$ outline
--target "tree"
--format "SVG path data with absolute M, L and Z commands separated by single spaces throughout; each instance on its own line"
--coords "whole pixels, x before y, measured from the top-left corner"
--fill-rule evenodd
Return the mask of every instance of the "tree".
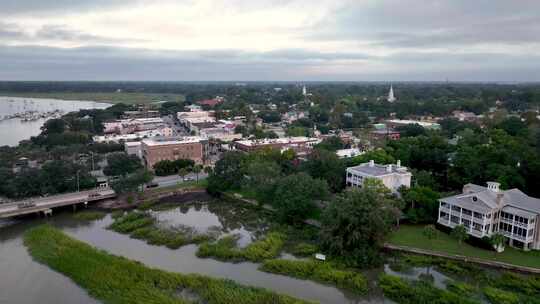
M 463 225 L 458 225 L 452 230 L 451 235 L 451 236 L 457 240 L 460 245 L 462 244 L 462 242 L 466 240 L 469 236 L 467 232 L 467 228 Z
M 397 220 L 399 210 L 395 207 L 396 203 L 381 186 L 374 182 L 365 184 L 361 189 L 352 189 L 337 196 L 325 210 L 322 216 L 321 241 L 324 249 L 333 255 L 343 257 L 352 266 L 364 267 L 377 265 L 382 261 L 379 251 L 391 231 L 392 223 Z
M 63 119 L 59 118 L 57 119 L 51 119 L 47 120 L 41 128 L 43 136 L 44 135 L 55 134 L 59 134 L 64 132 L 66 129 L 66 123 Z
M 114 189 L 117 194 L 132 192 L 136 191 L 143 185 L 153 180 L 153 175 L 150 171 L 142 169 L 135 172 L 131 174 L 125 175 L 121 177 L 116 181 L 112 183 L 111 187 Z
M 434 225 L 426 225 L 423 230 L 423 233 L 429 240 L 437 238 L 438 232 Z
M 495 234 L 490 237 L 490 242 L 495 250 L 496 253 L 500 253 L 504 251 L 504 246 L 506 239 L 502 234 L 498 233 Z
M 198 183 L 199 180 L 199 175 L 203 169 L 203 166 L 199 164 L 197 164 L 192 167 L 192 173 L 193 171 L 196 175 L 196 179 Z
M 345 186 L 345 165 L 343 161 L 339 159 L 335 153 L 327 150 L 316 149 L 308 156 L 308 160 L 303 165 L 303 169 L 314 178 L 317 178 L 325 180 L 329 186 L 332 192 L 340 192 Z
M 244 170 L 242 165 L 246 158 L 246 155 L 240 152 L 232 151 L 234 152 L 227 152 L 222 155 L 221 159 L 217 161 L 213 171 L 208 178 L 208 184 L 207 191 L 212 194 L 217 194 L 220 192 L 232 189 L 239 189 L 243 183 L 244 179 Z
M 332 136 L 325 139 L 320 143 L 315 146 L 316 149 L 322 149 L 334 152 L 344 147 L 344 144 L 340 137 L 334 136 Z
M 292 223 L 300 222 L 313 215 L 317 212 L 316 200 L 321 200 L 327 197 L 328 193 L 328 188 L 325 182 L 318 179 L 314 179 L 310 176 L 304 173 L 298 173 L 280 179 L 277 183 L 273 198 L 273 206 L 277 209 L 277 213 L 280 219 L 285 222 Z
M 106 175 L 111 176 L 125 176 L 143 168 L 141 161 L 136 155 L 129 155 L 123 152 L 119 152 L 110 154 L 107 158 L 107 165 L 103 171 Z
M 184 180 L 185 176 L 189 174 L 190 170 L 189 172 L 188 168 L 181 168 L 180 170 L 179 168 L 178 175 L 182 178 L 182 182 Z
M 404 190 L 402 194 L 404 200 L 406 204 L 405 211 L 409 220 L 414 223 L 430 223 L 436 221 L 438 212 L 438 199 L 440 198 L 440 194 L 427 187 L 419 186 L 415 186 L 411 188 Z
M 281 167 L 274 161 L 265 160 L 263 161 L 256 161 L 250 162 L 247 168 L 246 173 L 248 177 L 245 186 L 248 190 L 254 191 L 257 200 L 262 203 L 271 203 L 274 196 L 276 182 L 281 176 Z

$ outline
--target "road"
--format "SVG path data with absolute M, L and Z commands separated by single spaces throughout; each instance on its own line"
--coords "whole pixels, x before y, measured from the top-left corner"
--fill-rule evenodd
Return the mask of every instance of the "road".
M 108 197 L 115 195 L 114 191 L 109 189 L 95 190 L 84 191 L 64 194 L 46 197 L 28 199 L 14 203 L 0 204 L 0 217 L 7 217 L 20 214 L 24 214 L 42 211 L 51 208 L 75 204 L 102 199 Z M 19 208 L 18 205 L 23 202 L 30 202 L 34 204 L 34 206 L 27 208 Z M 100 192 L 100 196 L 90 196 L 90 194 Z
M 183 182 L 182 178 L 180 176 L 176 175 L 172 175 L 168 176 L 158 176 L 154 177 L 153 182 L 158 184 L 158 187 L 164 187 L 173 186 Z M 185 176 L 186 181 L 187 180 L 196 180 L 196 174 L 192 173 L 189 174 Z M 207 178 L 208 174 L 202 172 L 200 173 L 199 174 L 199 180 Z

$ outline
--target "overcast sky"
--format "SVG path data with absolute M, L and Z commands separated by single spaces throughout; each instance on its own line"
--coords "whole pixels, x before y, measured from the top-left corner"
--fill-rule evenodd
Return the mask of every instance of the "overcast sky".
M 540 0 L 224 0 L 52 0 L 0 0 L 0 80 L 261 80 L 432 81 L 540 81 Z

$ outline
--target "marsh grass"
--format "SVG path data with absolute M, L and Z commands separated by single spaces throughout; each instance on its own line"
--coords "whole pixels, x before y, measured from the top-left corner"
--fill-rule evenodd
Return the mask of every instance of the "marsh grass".
M 311 280 L 327 284 L 335 285 L 340 288 L 349 290 L 359 294 L 365 294 L 368 290 L 368 284 L 364 275 L 356 271 L 344 269 L 327 262 L 323 262 L 312 260 L 302 261 L 298 261 L 279 259 L 275 259 L 271 260 L 265 260 L 259 268 L 262 271 L 290 276 L 302 279 Z
M 201 244 L 196 254 L 198 257 L 205 258 L 214 258 L 222 261 L 237 262 L 248 260 L 254 262 L 260 262 L 264 260 L 274 258 L 278 256 L 285 242 L 285 235 L 278 232 L 270 232 L 263 238 L 250 244 L 245 248 L 237 248 L 237 236 L 227 236 L 220 239 L 215 242 L 206 242 Z
M 278 294 L 264 289 L 244 286 L 229 280 L 216 279 L 194 274 L 187 275 L 150 268 L 139 262 L 132 261 L 125 258 L 113 255 L 72 238 L 52 226 L 45 225 L 31 229 L 25 233 L 24 242 L 31 256 L 37 261 L 70 278 L 81 287 L 86 289 L 91 296 L 107 304 L 183 304 L 192 302 L 180 297 L 185 292 L 196 295 L 200 302 L 211 304 L 290 304 L 295 303 L 299 304 L 307 302 L 284 295 Z M 193 299 L 192 295 L 189 300 Z
M 150 245 L 165 246 L 171 249 L 177 249 L 188 244 L 197 244 L 215 239 L 218 237 L 212 234 L 199 234 L 189 227 L 182 226 L 172 227 L 161 227 L 157 222 L 150 214 L 141 212 L 131 212 L 116 218 L 109 228 L 114 231 L 125 234 L 129 234 L 132 238 L 144 240 Z

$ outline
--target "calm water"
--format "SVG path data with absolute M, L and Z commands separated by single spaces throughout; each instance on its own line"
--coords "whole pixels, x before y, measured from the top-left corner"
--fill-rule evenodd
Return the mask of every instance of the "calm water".
M 221 262 L 211 259 L 200 259 L 195 256 L 197 245 L 189 245 L 176 250 L 149 245 L 142 241 L 105 229 L 112 221 L 110 215 L 99 221 L 87 222 L 76 221 L 70 212 L 58 213 L 50 219 L 28 218 L 18 221 L 0 221 L 0 298 L 0 303 L 25 303 L 58 304 L 60 298 L 62 303 L 99 303 L 67 278 L 32 260 L 23 244 L 22 236 L 25 230 L 46 221 L 58 227 L 71 236 L 117 255 L 140 261 L 149 266 L 175 272 L 186 273 L 197 273 L 218 278 L 227 278 L 246 285 L 262 287 L 281 293 L 308 300 L 324 303 L 391 303 L 378 294 L 374 294 L 367 297 L 360 297 L 329 286 L 279 275 L 261 272 L 257 269 L 258 265 L 250 262 L 233 264 Z M 223 234 L 240 233 L 246 244 L 255 239 L 260 232 L 266 229 L 264 223 L 257 224 L 250 220 L 245 222 L 232 220 L 238 215 L 233 211 L 216 210 L 206 205 L 198 205 L 153 213 L 163 224 L 192 226 L 197 230 L 202 232 L 212 229 L 217 229 Z M 424 272 L 424 269 L 412 269 L 412 273 L 406 274 L 395 273 L 385 266 L 384 271 L 413 278 Z M 431 269 L 431 274 L 435 276 L 436 284 L 443 284 L 445 279 Z M 374 281 L 381 269 L 368 276 Z M 286 254 L 283 258 L 293 258 Z
M 0 96 L 0 119 L 4 116 L 27 111 L 36 111 L 41 113 L 59 110 L 63 112 L 68 112 L 77 111 L 81 109 L 100 109 L 107 108 L 111 104 L 88 101 L 70 101 L 50 99 L 30 98 L 4 97 Z M 40 133 L 40 128 L 47 119 L 43 118 L 33 121 L 28 121 L 24 122 L 17 118 L 6 120 L 0 121 L 0 146 L 6 145 L 13 146 L 17 145 L 22 140 L 27 139 Z

